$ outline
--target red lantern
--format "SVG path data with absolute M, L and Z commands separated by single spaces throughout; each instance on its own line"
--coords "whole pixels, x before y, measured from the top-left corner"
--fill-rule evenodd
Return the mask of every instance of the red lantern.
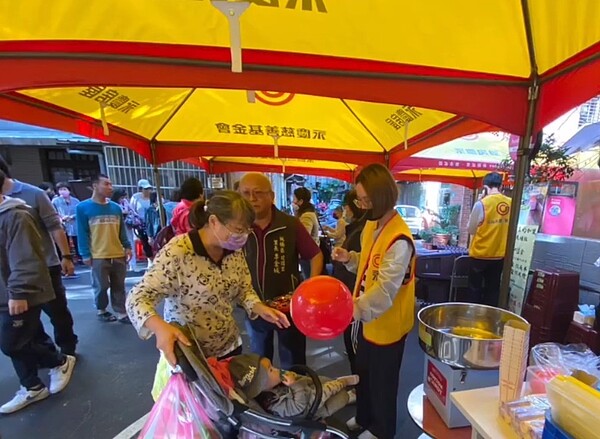
M 297 328 L 307 337 L 319 340 L 329 340 L 341 335 L 351 322 L 353 315 L 353 303 L 352 296 L 349 290 L 341 281 L 329 276 L 318 276 L 301 283 L 294 293 L 291 302 L 291 313 L 292 319 Z

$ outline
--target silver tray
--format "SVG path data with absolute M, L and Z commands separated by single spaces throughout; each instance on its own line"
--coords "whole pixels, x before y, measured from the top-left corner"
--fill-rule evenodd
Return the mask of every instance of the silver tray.
M 479 369 L 497 369 L 500 363 L 502 340 L 504 326 L 508 321 L 515 320 L 526 322 L 523 318 L 511 312 L 502 309 L 484 305 L 451 302 L 432 305 L 422 309 L 418 312 L 419 332 L 419 342 L 422 349 L 431 357 L 456 368 Z

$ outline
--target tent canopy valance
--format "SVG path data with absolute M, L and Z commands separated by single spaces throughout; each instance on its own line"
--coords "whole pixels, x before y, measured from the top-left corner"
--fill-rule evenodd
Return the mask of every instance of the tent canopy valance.
M 476 189 L 482 186 L 483 179 L 489 170 L 448 169 L 444 168 L 422 168 L 403 171 L 394 173 L 395 180 L 403 182 L 437 182 L 461 185 L 472 189 Z
M 311 175 L 323 177 L 335 178 L 349 183 L 353 183 L 358 169 L 358 165 L 345 163 L 317 160 L 262 158 L 242 157 L 200 157 L 186 159 L 186 161 L 202 168 L 212 174 L 217 174 L 235 172 L 255 172 L 282 173 L 306 175 Z
M 126 87 L 222 88 L 248 90 L 271 90 L 284 93 L 299 93 L 433 109 L 479 121 L 519 135 L 525 134 L 529 98 L 539 96 L 534 132 L 567 110 L 599 93 L 600 51 L 600 3 L 596 0 L 558 1 L 536 0 L 439 0 L 399 3 L 395 0 L 253 0 L 246 2 L 195 0 L 89 0 L 83 9 L 79 0 L 54 0 L 51 5 L 42 0 L 0 1 L 0 90 L 4 92 L 35 88 L 98 85 Z

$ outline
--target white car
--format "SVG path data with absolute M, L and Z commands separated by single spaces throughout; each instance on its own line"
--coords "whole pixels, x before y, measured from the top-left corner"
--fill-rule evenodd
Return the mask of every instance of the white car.
M 409 205 L 396 205 L 395 209 L 402 217 L 410 229 L 413 236 L 418 235 L 423 231 L 423 224 L 422 211 L 418 207 Z

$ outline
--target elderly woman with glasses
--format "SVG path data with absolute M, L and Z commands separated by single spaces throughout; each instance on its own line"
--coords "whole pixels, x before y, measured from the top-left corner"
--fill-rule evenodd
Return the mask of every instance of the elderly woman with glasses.
M 174 343 L 178 340 L 186 344 L 191 343 L 182 332 L 166 322 L 175 322 L 188 327 L 207 356 L 224 358 L 241 353 L 242 343 L 239 330 L 233 316 L 234 306 L 238 303 L 242 305 L 251 319 L 263 319 L 281 328 L 290 327 L 286 315 L 263 304 L 253 289 L 250 274 L 242 249 L 246 242 L 254 216 L 252 206 L 238 192 L 224 191 L 214 195 L 206 204 L 201 199 L 192 208 L 190 220 L 195 227 L 192 231 L 175 237 L 165 245 L 158 254 L 153 265 L 140 282 L 131 291 L 127 299 L 127 312 L 141 338 L 146 339 L 155 334 L 157 347 L 169 364 L 175 365 Z M 157 314 L 156 306 L 165 300 L 164 319 Z
M 364 429 L 358 439 L 393 439 L 396 431 L 396 405 L 400 370 L 406 337 L 413 327 L 415 307 L 415 288 L 414 279 L 415 249 L 410 230 L 404 221 L 394 208 L 398 198 L 398 188 L 390 172 L 381 164 L 373 164 L 364 168 L 356 179 L 356 200 L 360 207 L 366 210 L 367 221 L 362 232 L 360 253 L 341 248 L 334 248 L 333 259 L 345 264 L 347 269 L 357 273 L 356 283 L 354 289 L 354 321 L 352 327 L 352 348 L 356 351 L 355 368 L 360 380 L 357 390 L 357 408 L 356 417 L 347 422 L 350 429 Z

